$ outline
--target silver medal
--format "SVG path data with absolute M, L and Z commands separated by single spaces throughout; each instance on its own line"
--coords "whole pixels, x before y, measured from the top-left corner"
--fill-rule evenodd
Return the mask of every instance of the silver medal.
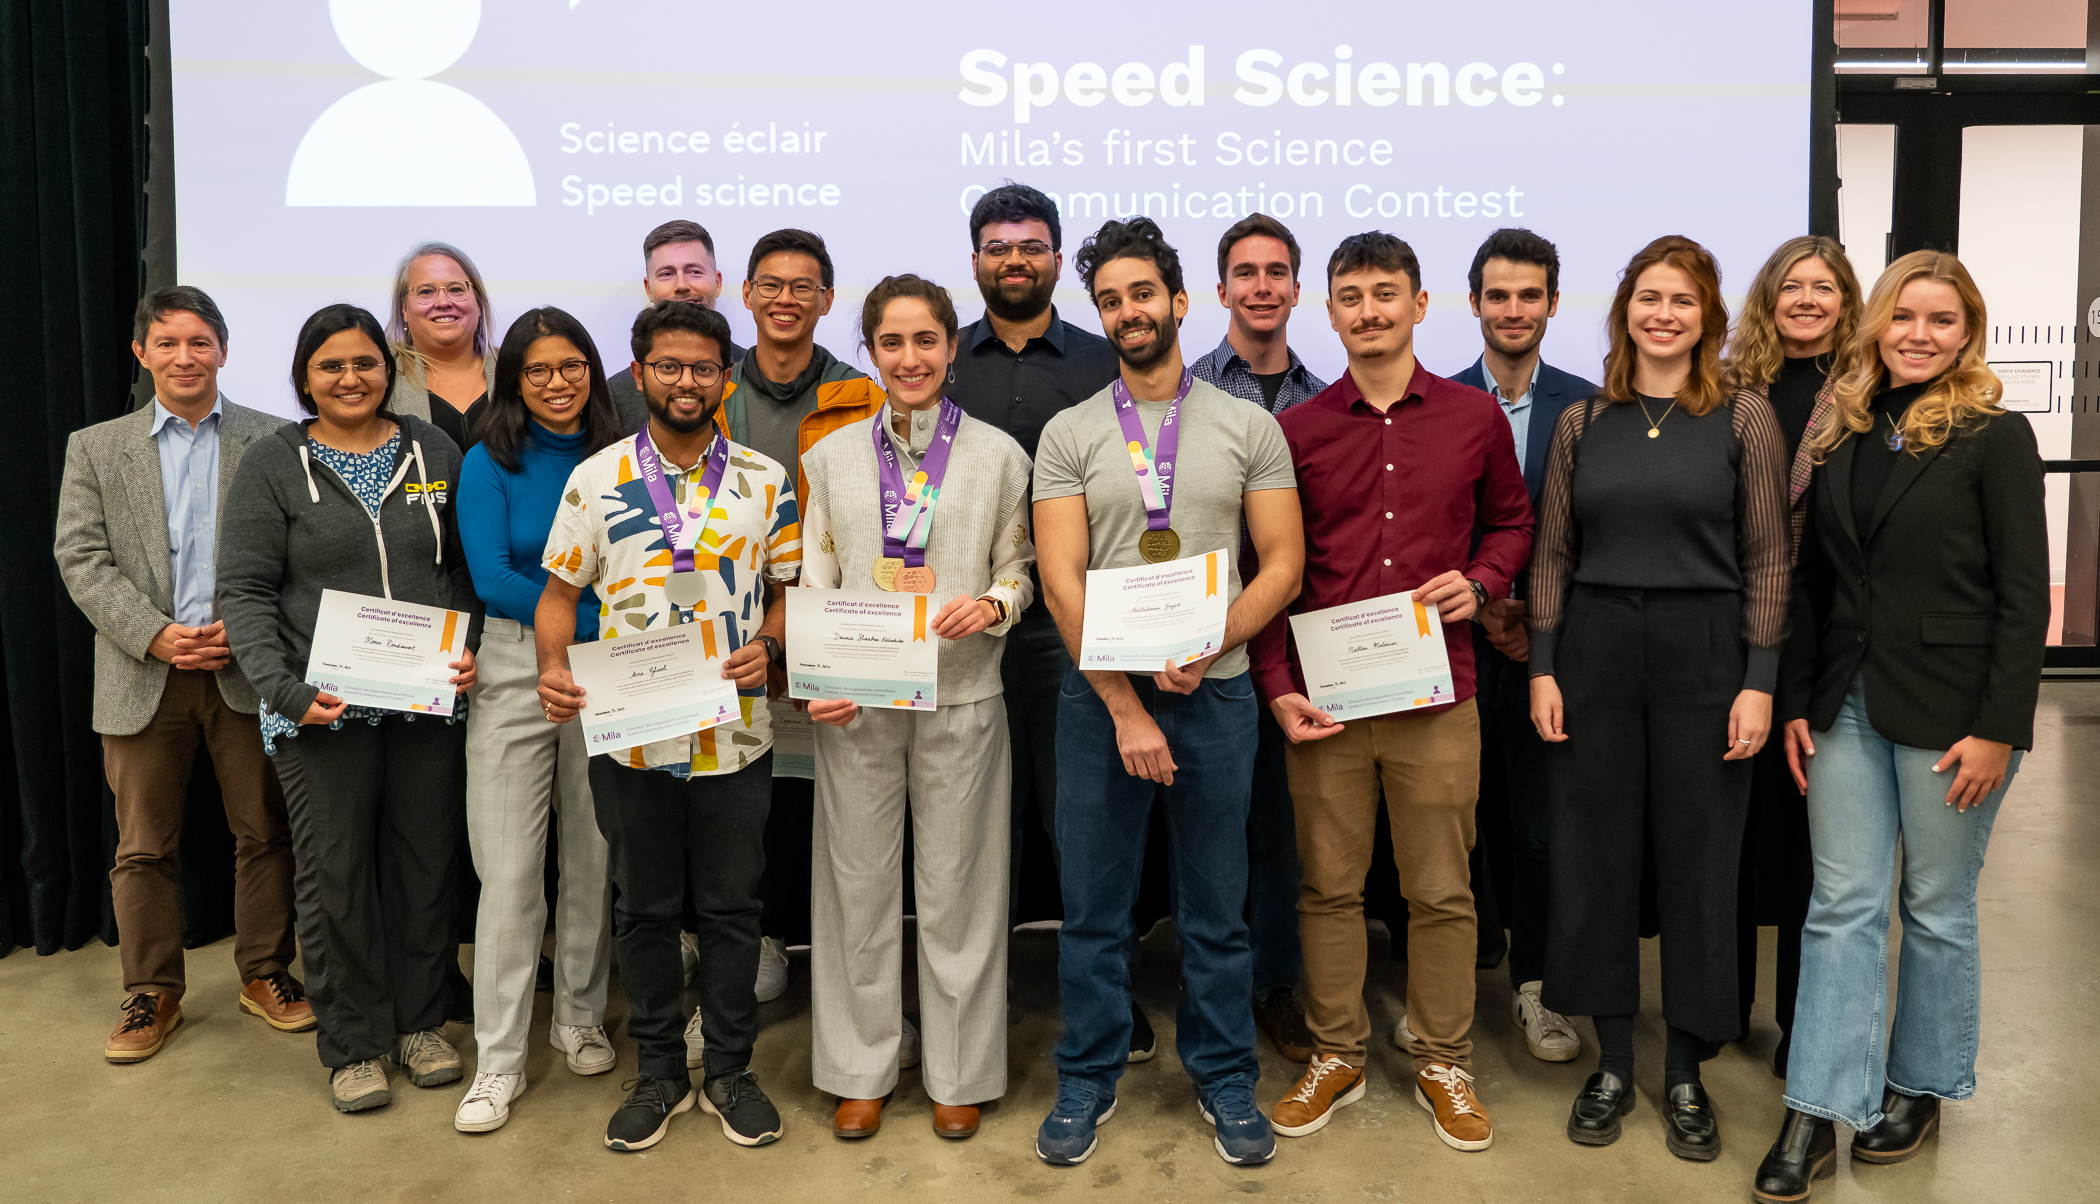
M 674 572 L 667 576 L 665 582 L 665 593 L 668 600 L 675 606 L 689 608 L 699 603 L 704 597 L 704 576 L 698 571 Z

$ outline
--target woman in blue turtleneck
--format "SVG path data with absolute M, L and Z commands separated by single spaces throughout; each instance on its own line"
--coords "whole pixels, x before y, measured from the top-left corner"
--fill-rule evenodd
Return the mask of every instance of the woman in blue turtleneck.
M 540 561 L 556 508 L 574 466 L 621 436 L 599 353 L 579 321 L 550 306 L 525 313 L 510 327 L 497 357 L 492 391 L 478 426 L 481 438 L 461 467 L 456 516 L 475 590 L 485 607 L 484 660 L 467 727 L 467 819 L 474 864 L 482 882 L 475 940 L 474 1005 L 479 1070 L 454 1119 L 461 1132 L 491 1131 L 506 1122 L 512 1100 L 525 1089 L 525 1054 L 546 911 L 543 874 L 550 816 L 559 816 L 560 893 L 557 907 L 551 1040 L 577 1074 L 601 1074 L 615 1064 L 602 1024 L 610 962 L 606 846 L 595 821 L 580 723 L 549 724 L 539 702 L 532 621 L 547 574 Z M 577 617 L 577 638 L 593 639 L 599 622 L 599 600 L 586 590 Z

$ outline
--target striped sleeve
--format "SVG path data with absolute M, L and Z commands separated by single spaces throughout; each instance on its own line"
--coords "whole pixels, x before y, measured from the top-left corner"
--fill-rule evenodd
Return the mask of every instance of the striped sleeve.
M 1750 653 L 1743 688 L 1771 693 L 1776 689 L 1779 653 L 1786 631 L 1789 575 L 1793 548 L 1784 440 L 1769 404 L 1761 397 L 1739 394 L 1733 406 L 1733 428 L 1741 448 L 1737 503 L 1738 549 L 1744 588 L 1744 635 Z

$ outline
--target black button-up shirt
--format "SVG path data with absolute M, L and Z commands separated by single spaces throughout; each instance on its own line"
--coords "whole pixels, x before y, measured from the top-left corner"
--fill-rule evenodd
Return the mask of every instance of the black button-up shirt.
M 1108 387 L 1118 374 L 1118 358 L 1106 338 L 1061 320 L 1053 307 L 1046 332 L 1029 340 L 1017 354 L 996 335 L 987 316 L 961 329 L 951 395 L 970 416 L 1007 431 L 1033 459 L 1044 427 L 1052 416 Z

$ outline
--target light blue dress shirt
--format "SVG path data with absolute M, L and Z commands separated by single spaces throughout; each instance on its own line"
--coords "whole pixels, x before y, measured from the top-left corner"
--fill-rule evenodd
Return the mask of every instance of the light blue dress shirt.
M 1530 411 L 1536 381 L 1537 371 L 1536 365 L 1531 378 L 1527 380 L 1521 396 L 1513 401 L 1504 397 L 1492 373 L 1483 371 L 1491 394 L 1501 406 L 1511 427 L 1519 464 L 1527 463 L 1527 442 Z
M 218 400 L 195 429 L 155 400 L 151 430 L 158 447 L 173 584 L 173 620 L 185 626 L 200 627 L 212 623 L 215 569 L 216 496 L 218 490 L 221 404 Z

